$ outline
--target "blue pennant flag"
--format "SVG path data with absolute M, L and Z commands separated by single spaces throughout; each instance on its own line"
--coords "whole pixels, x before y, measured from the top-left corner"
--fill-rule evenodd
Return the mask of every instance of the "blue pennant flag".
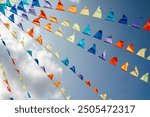
M 69 64 L 69 59 L 67 58 L 63 60 L 62 59 L 62 63 L 66 66 L 70 65 Z
M 78 46 L 84 49 L 85 47 L 85 39 L 81 39 L 77 45 Z
M 142 26 L 142 20 L 143 18 L 141 16 L 140 18 L 133 22 L 131 26 L 137 28 L 141 28 Z
M 27 51 L 30 56 L 32 56 L 32 51 L 28 50 Z
M 113 10 L 111 9 L 107 15 L 107 18 L 106 16 L 105 20 L 114 22 L 115 20 L 115 18 Z
M 51 4 L 48 0 L 44 0 L 45 2 L 44 8 L 47 8 L 52 9 L 52 5 Z
M 34 59 L 37 64 L 39 65 L 39 62 L 37 58 Z
M 22 23 L 20 23 L 16 25 L 23 30 L 24 30 L 23 27 Z
M 95 55 L 96 53 L 96 44 L 93 44 L 93 45 L 88 51 L 93 54 Z
M 79 74 L 78 77 L 82 80 L 84 80 L 83 75 Z
M 4 6 L 0 6 L 0 12 L 5 15 L 5 11 L 3 7 Z
M 17 12 L 16 5 L 14 5 L 10 10 L 12 13 L 17 14 Z
M 102 30 L 99 30 L 93 37 L 100 40 L 102 39 Z
M 69 69 L 73 72 L 76 73 L 76 71 L 75 66 L 73 66 Z
M 24 6 L 22 1 L 21 0 L 17 8 L 19 10 L 26 12 L 24 8 Z
M 83 34 L 88 35 L 89 35 L 90 37 L 91 33 L 90 25 L 86 25 L 88 26 L 84 29 Z
M 11 7 L 12 7 L 12 6 L 9 0 L 6 0 L 6 6 Z
M 22 0 L 23 4 L 25 5 L 29 5 L 28 1 L 26 0 Z
M 14 14 L 11 14 L 9 17 L 10 20 L 15 23 L 14 16 Z
M 35 6 L 40 7 L 40 4 L 38 0 L 33 0 L 32 2 L 32 6 Z
M 122 18 L 117 22 L 123 24 L 128 24 L 128 20 L 127 16 L 123 15 Z

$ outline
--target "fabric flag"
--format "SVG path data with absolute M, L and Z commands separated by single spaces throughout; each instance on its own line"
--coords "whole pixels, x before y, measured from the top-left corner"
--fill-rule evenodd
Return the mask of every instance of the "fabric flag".
M 29 20 L 28 15 L 26 13 L 22 13 L 22 18 L 27 19 L 25 20 Z
M 35 6 L 40 7 L 40 4 L 38 0 L 33 0 L 32 2 L 32 6 Z
M 117 22 L 123 24 L 128 24 L 128 19 L 126 15 L 121 16 L 123 17 Z
M 126 72 L 128 71 L 128 69 L 129 63 L 127 62 L 121 66 L 121 69 Z
M 100 6 L 99 6 L 93 15 L 93 17 L 100 18 L 101 20 L 102 16 L 102 12 L 100 8 Z
M 72 28 L 73 29 L 80 32 L 80 26 L 76 23 L 75 23 Z
M 29 92 L 27 94 L 29 99 L 30 97 L 31 99 L 31 96 Z
M 106 50 L 102 53 L 102 55 L 98 57 L 102 59 L 105 60 L 106 60 Z
M 32 51 L 31 50 L 27 50 L 27 52 L 31 57 L 32 55 Z
M 77 10 L 75 5 L 71 5 L 68 9 L 68 12 L 75 13 L 77 13 Z
M 77 44 L 77 46 L 78 46 L 84 49 L 85 47 L 85 39 L 81 39 Z
M 10 26 L 9 23 L 4 23 L 4 24 L 8 30 L 10 30 Z
M 51 49 L 51 45 L 49 44 L 48 43 L 46 47 L 47 51 L 49 51 L 50 53 Z
M 89 10 L 87 6 L 85 6 L 80 12 L 81 15 L 84 15 L 89 16 Z
M 137 54 L 137 55 L 143 58 L 145 58 L 145 53 L 147 49 L 145 48 L 140 49 Z
M 3 7 L 4 6 L 0 6 L 0 12 L 5 15 L 5 11 Z
M 147 24 L 144 25 L 144 29 L 148 31 L 150 31 L 150 19 L 148 19 Z
M 147 83 L 148 83 L 149 79 L 149 73 L 147 73 L 143 75 L 140 79 L 141 80 Z
M 92 86 L 92 89 L 97 95 L 98 93 L 99 92 L 97 88 L 93 87 Z
M 70 25 L 68 20 L 64 20 L 61 24 L 64 26 L 69 27 Z
M 9 85 L 9 82 L 7 78 L 6 80 L 3 81 L 8 85 Z
M 49 74 L 48 77 L 50 80 L 53 80 L 54 76 L 53 74 Z
M 43 40 L 41 34 L 36 40 L 38 43 L 42 45 L 43 44 Z
M 93 37 L 100 40 L 102 39 L 102 30 L 99 30 Z
M 85 81 L 85 82 L 87 86 L 91 87 L 91 82 L 88 80 Z
M 8 55 L 11 56 L 11 55 L 8 49 L 7 48 Z
M 112 38 L 112 36 L 108 36 L 104 41 L 105 42 L 111 44 L 113 43 Z
M 63 37 L 62 32 L 62 30 L 60 26 L 55 33 L 57 35 L 61 37 Z
M 20 42 L 23 48 L 24 47 L 25 47 L 24 39 L 22 40 L 20 40 Z
M 137 67 L 135 66 L 134 70 L 130 72 L 130 74 L 136 77 L 138 77 L 139 76 L 139 72 Z
M 15 23 L 14 14 L 11 14 L 9 17 L 10 20 Z
M 115 66 L 117 66 L 118 61 L 118 57 L 117 56 L 113 57 L 112 59 L 110 59 L 109 63 Z
M 11 7 L 12 7 L 12 6 L 9 0 L 6 0 L 6 6 Z
M 40 18 L 36 18 L 31 22 L 33 23 L 39 26 L 40 26 L 40 20 L 39 22 Z
M 17 12 L 16 5 L 13 5 L 15 6 L 11 7 L 10 11 L 15 14 L 17 14 Z
M 17 38 L 17 32 L 15 31 L 13 31 L 12 34 L 14 38 Z
M 50 21 L 56 23 L 58 23 L 58 19 L 56 17 L 50 16 Z
M 24 30 L 23 27 L 22 23 L 20 23 L 16 25 L 23 30 Z
M 16 4 L 18 3 L 18 0 L 10 0 L 11 3 Z
M 42 10 L 40 10 L 40 13 L 39 18 L 42 18 L 47 19 L 47 17 L 44 11 Z
M 11 93 L 11 89 L 10 86 L 7 86 L 7 90 Z
M 106 100 L 107 98 L 107 94 L 102 94 L 99 96 L 103 99 L 101 100 Z
M 37 58 L 34 59 L 37 64 L 39 65 L 39 62 Z
M 39 67 L 46 73 L 46 70 L 44 66 L 43 67 Z
M 36 16 L 36 12 L 34 8 L 30 7 L 32 8 L 30 8 L 28 13 Z
M 45 2 L 44 8 L 47 8 L 52 9 L 52 5 L 51 4 L 48 0 L 44 0 Z
M 50 32 L 52 32 L 52 24 L 49 23 L 43 28 Z
M 60 89 L 60 90 L 63 95 L 65 95 L 65 91 L 67 91 L 63 88 Z
M 25 5 L 29 5 L 28 0 L 22 0 L 23 4 Z
M 23 1 L 20 1 L 19 5 L 18 5 L 17 9 L 25 12 Z
M 27 33 L 29 35 L 33 38 L 34 34 L 34 29 L 32 28 L 28 30 Z
M 84 80 L 83 75 L 79 74 L 78 77 L 82 80 Z
M 150 60 L 150 56 L 149 57 L 148 55 L 147 60 Z
M 75 39 L 75 33 L 74 31 L 73 35 L 69 36 L 67 39 L 69 42 L 74 43 Z
M 139 18 L 133 22 L 131 26 L 137 28 L 141 28 L 142 26 L 142 19 L 144 18 L 141 17 Z
M 5 47 L 6 45 L 6 44 L 4 40 L 2 38 L 2 42 Z
M 134 53 L 134 47 L 133 43 L 130 43 L 127 48 L 126 50 L 129 52 Z
M 70 65 L 69 64 L 69 59 L 67 58 L 63 60 L 62 59 L 62 63 L 66 66 Z
M 54 56 L 59 59 L 60 57 L 59 53 L 57 51 L 56 53 L 55 51 Z
M 96 44 L 92 44 L 94 45 L 89 49 L 88 48 L 88 52 L 89 52 L 95 55 L 96 53 Z
M 56 10 L 65 11 L 64 5 L 62 4 L 60 0 L 59 0 L 57 5 Z
M 73 72 L 76 73 L 76 69 L 75 66 L 73 66 L 69 69 Z
M 115 18 L 113 10 L 111 9 L 107 15 L 107 18 L 106 16 L 105 20 L 114 22 L 115 20 Z
M 83 34 L 88 35 L 89 35 L 90 37 L 91 33 L 90 25 L 87 25 L 83 32 Z
M 123 47 L 124 49 L 124 41 L 121 40 L 119 41 L 114 45 L 117 47 L 122 49 Z
M 57 81 L 59 82 L 56 82 L 54 83 L 57 88 L 60 87 L 61 83 L 62 82 Z

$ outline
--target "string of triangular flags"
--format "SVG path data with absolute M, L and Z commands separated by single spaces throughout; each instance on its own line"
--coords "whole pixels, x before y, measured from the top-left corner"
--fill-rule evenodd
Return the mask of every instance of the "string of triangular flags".
M 108 61 L 108 62 L 113 65 L 116 66 L 117 66 L 118 61 L 118 57 L 116 56 L 112 58 Z M 93 44 L 91 48 L 87 50 L 89 51 L 87 52 L 89 52 L 95 55 L 96 53 L 96 44 Z M 127 72 L 128 70 L 129 63 L 127 62 L 120 67 L 118 67 L 122 69 L 122 70 Z M 137 73 L 138 70 L 136 68 L 138 67 L 135 67 L 135 70 L 130 72 L 130 74 L 136 77 L 140 76 L 139 75 L 139 72 Z M 62 31 L 60 27 L 59 27 L 57 31 L 56 30 L 55 35 L 57 35 L 61 37 L 62 37 Z M 70 35 L 67 39 L 69 42 L 74 43 L 74 41 L 75 35 L 71 36 Z M 105 55 L 106 57 L 106 51 L 104 51 L 101 56 L 98 57 L 101 58 L 106 61 Z M 80 45 L 80 44 L 84 44 L 82 43 L 86 40 L 82 39 L 77 45 L 78 46 L 80 46 L 83 50 L 84 49 L 82 45 L 81 46 Z M 138 53 L 140 54 L 138 55 L 142 55 L 146 56 L 145 55 L 142 50 L 144 49 L 141 49 Z M 28 31 L 30 33 L 28 34 L 33 34 L 33 29 L 32 29 Z M 144 82 L 148 82 L 148 80 L 143 80 L 143 78 L 140 79 L 144 81 Z M 12 22 L 12 17 L 11 19 L 9 15 L 9 18 Z M 147 72 L 146 74 L 142 75 L 144 76 L 148 74 Z M 18 15 L 18 17 L 22 18 L 22 17 Z M 14 23 L 14 19 L 13 17 L 13 21 Z M 32 21 L 29 21 L 29 18 L 28 21 L 30 22 Z M 57 53 L 56 53 L 57 55 L 59 54 Z M 39 27 L 41 27 L 40 25 Z

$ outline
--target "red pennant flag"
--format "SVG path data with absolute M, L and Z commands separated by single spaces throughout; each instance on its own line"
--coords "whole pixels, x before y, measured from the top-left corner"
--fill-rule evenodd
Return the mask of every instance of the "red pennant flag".
M 118 57 L 116 57 L 118 56 L 114 57 L 108 62 L 111 64 L 115 66 L 117 66 L 118 61 Z
M 50 80 L 53 80 L 54 75 L 53 74 L 49 74 L 48 76 Z
M 36 18 L 31 22 L 33 23 L 39 26 L 40 26 L 40 22 L 39 19 L 41 18 Z
M 124 48 L 124 41 L 121 40 L 119 41 L 114 45 L 119 48 Z
M 33 28 L 29 29 L 30 30 L 26 33 L 29 35 L 33 38 L 34 35 Z
M 40 10 L 40 13 L 39 18 L 42 18 L 47 19 L 47 17 L 44 11 L 42 10 Z
M 91 86 L 91 82 L 88 80 L 85 81 L 86 85 L 88 85 L 90 87 Z

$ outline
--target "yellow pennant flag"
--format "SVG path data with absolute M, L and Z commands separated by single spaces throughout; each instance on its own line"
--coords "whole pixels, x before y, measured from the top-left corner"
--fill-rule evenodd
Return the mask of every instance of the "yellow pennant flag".
M 142 48 L 142 50 L 141 48 L 137 54 L 139 56 L 145 58 L 145 53 L 147 49 L 146 48 Z
M 141 80 L 147 83 L 148 83 L 149 77 L 149 73 L 147 73 L 143 75 L 140 79 Z
M 80 12 L 81 15 L 84 15 L 89 16 L 89 10 L 87 6 L 85 6 Z
M 59 60 L 60 56 L 58 52 L 55 52 L 54 54 Z
M 75 33 L 74 31 L 73 35 L 69 36 L 67 39 L 69 42 L 74 43 L 75 39 Z
M 107 98 L 107 94 L 102 94 L 99 96 L 103 99 L 101 100 L 106 100 Z
M 80 32 L 80 26 L 76 23 L 75 23 L 72 28 L 72 29 L 76 30 Z
M 71 100 L 69 99 L 72 97 L 68 96 L 66 98 L 67 100 Z
M 61 37 L 63 37 L 62 32 L 62 30 L 60 26 L 55 33 L 57 35 Z
M 69 27 L 70 25 L 68 20 L 64 20 L 61 24 L 64 26 Z
M 52 47 L 51 46 L 49 43 L 46 47 L 46 49 L 50 52 Z
M 43 28 L 49 31 L 50 32 L 52 32 L 52 24 L 49 23 Z
M 99 6 L 93 15 L 93 17 L 100 18 L 101 20 L 102 16 L 102 12 L 100 8 L 100 6 Z
M 121 69 L 125 71 L 126 73 L 128 70 L 129 63 L 127 62 L 121 66 Z
M 130 74 L 136 77 L 138 77 L 139 76 L 139 72 L 137 67 L 136 65 L 134 70 L 130 72 Z
M 148 56 L 147 59 L 150 60 L 150 56 Z
M 43 43 L 42 36 L 40 35 L 36 40 L 38 43 L 42 45 Z
M 60 89 L 62 94 L 65 95 L 65 90 L 66 89 L 62 88 Z
M 14 38 L 17 38 L 17 32 L 15 31 L 13 31 L 12 34 Z
M 16 4 L 18 3 L 18 0 L 10 0 L 11 3 Z

